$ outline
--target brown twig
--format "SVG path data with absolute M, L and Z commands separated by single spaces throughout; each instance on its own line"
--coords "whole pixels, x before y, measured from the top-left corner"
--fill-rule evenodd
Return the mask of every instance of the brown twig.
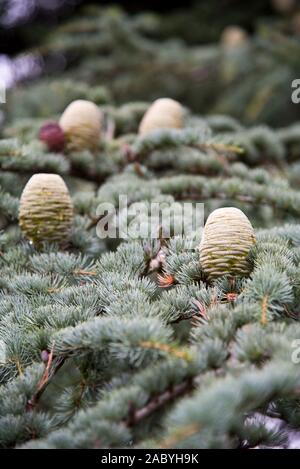
M 102 214 L 97 217 L 92 217 L 90 223 L 87 225 L 86 230 L 89 230 L 95 227 L 98 223 L 98 222 L 106 215 Z
M 185 350 L 177 348 L 176 346 L 172 346 L 167 344 L 154 341 L 141 341 L 139 345 L 144 348 L 148 349 L 152 349 L 159 350 L 165 353 L 172 355 L 177 358 L 187 361 L 191 361 L 192 357 L 190 353 Z
M 73 272 L 74 275 L 77 276 L 96 276 L 97 274 L 97 272 L 96 271 L 92 271 L 81 269 L 75 269 Z
M 190 392 L 194 389 L 195 384 L 195 380 L 191 378 L 181 383 L 166 391 L 159 395 L 155 396 L 143 407 L 134 411 L 132 405 L 130 407 L 128 416 L 124 423 L 126 426 L 130 427 L 134 426 L 148 417 L 156 411 L 180 397 Z
M 45 370 L 37 386 L 37 388 L 31 399 L 28 400 L 27 405 L 27 410 L 32 410 L 35 408 L 48 385 L 51 379 L 58 371 L 61 368 L 65 361 L 65 357 L 58 357 L 55 359 L 53 358 L 54 348 L 54 342 L 48 358 Z

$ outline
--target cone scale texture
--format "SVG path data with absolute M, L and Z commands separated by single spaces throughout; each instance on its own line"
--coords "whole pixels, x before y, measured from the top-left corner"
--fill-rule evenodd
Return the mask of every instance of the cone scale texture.
M 69 237 L 73 219 L 73 204 L 67 187 L 61 176 L 54 174 L 35 174 L 30 178 L 23 191 L 20 202 L 19 215 L 19 225 L 26 238 L 37 245 L 43 242 L 51 242 L 64 243 Z
M 66 146 L 67 152 L 87 150 L 95 151 L 99 143 L 101 130 L 102 116 L 97 105 L 89 101 L 83 100 L 75 100 L 64 111 L 60 119 L 59 124 L 63 131 L 65 136 Z
M 250 222 L 244 213 L 239 209 L 232 207 L 228 207 L 215 210 L 209 216 L 205 225 L 202 238 L 200 245 L 200 261 L 204 271 L 210 280 L 224 275 L 235 276 L 244 276 L 249 273 L 250 265 L 248 260 L 248 256 L 250 249 L 255 242 L 255 236 L 253 228 Z

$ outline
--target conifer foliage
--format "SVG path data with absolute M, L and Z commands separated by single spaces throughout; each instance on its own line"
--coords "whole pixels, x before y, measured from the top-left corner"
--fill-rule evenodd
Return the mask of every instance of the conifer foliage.
M 287 428 L 300 430 L 300 369 L 298 365 L 300 341 L 300 167 L 299 163 L 300 123 L 295 123 L 274 129 L 266 125 L 247 126 L 232 117 L 218 114 L 202 115 L 172 100 L 180 117 L 173 126 L 161 116 L 150 131 L 138 132 L 145 114 L 153 104 L 148 94 L 143 102 L 131 100 L 124 104 L 117 104 L 106 87 L 84 84 L 84 70 L 91 59 L 87 57 L 75 78 L 55 79 L 48 88 L 42 80 L 28 86 L 21 86 L 9 94 L 0 142 L 0 448 L 245 448 L 285 446 L 289 437 Z M 170 235 L 165 236 L 163 219 L 156 238 L 117 237 L 113 239 L 99 237 L 99 204 L 108 204 L 119 210 L 119 196 L 126 194 L 129 212 L 137 203 L 205 202 L 205 220 L 211 215 L 205 227 L 200 226 L 186 236 L 177 235 L 175 216 Z M 92 54 L 110 46 L 111 37 L 103 33 L 99 44 L 93 41 L 97 21 L 88 16 L 86 23 L 70 24 L 53 36 L 49 44 L 59 50 L 64 45 L 69 53 L 76 44 L 67 38 L 81 25 L 87 40 L 79 43 Z M 125 46 L 138 52 L 139 47 L 148 48 L 151 57 L 151 40 L 140 43 L 135 39 L 146 23 L 123 23 L 109 11 L 108 15 Z M 269 422 L 276 415 L 284 424 L 278 431 L 270 427 Z M 53 102 L 50 96 L 54 89 L 57 97 Z

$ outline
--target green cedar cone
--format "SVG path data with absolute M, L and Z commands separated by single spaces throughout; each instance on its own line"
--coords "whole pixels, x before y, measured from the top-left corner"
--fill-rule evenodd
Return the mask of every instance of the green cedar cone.
M 248 256 L 250 249 L 255 242 L 255 236 L 253 228 L 250 222 L 244 213 L 239 209 L 232 207 L 227 207 L 214 210 L 209 216 L 205 225 L 200 245 L 200 261 L 204 271 L 210 280 L 224 275 L 235 276 L 244 276 L 249 273 L 250 265 L 248 260 Z
M 37 245 L 43 242 L 57 242 L 61 244 L 68 239 L 72 225 L 73 217 L 73 204 L 67 186 L 61 177 L 56 174 L 40 174 L 33 175 L 27 183 L 23 191 L 20 202 L 19 215 L 19 224 L 24 235 L 32 242 Z

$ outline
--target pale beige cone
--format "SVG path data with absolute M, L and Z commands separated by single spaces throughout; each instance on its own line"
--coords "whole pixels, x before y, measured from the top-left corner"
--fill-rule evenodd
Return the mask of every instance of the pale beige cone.
M 74 151 L 89 150 L 94 151 L 98 146 L 100 138 L 102 121 L 102 114 L 98 107 L 92 102 L 85 100 L 77 100 L 70 103 L 61 116 L 59 123 L 65 135 L 66 147 L 67 151 Z
M 255 242 L 255 236 L 253 228 L 247 216 L 240 210 L 234 207 L 227 207 L 214 210 L 209 216 L 205 225 L 201 241 L 199 248 L 200 252 L 200 264 L 210 280 L 224 275 L 235 276 L 245 276 L 249 273 L 250 265 L 247 257 L 251 248 Z
M 288 13 L 292 11 L 295 8 L 296 4 L 296 0 L 271 0 L 272 7 L 277 11 L 280 13 Z
M 246 31 L 240 27 L 238 26 L 227 26 L 223 31 L 221 35 L 221 44 L 223 48 L 228 49 L 233 49 L 238 48 L 244 45 L 248 42 L 248 36 Z
M 61 177 L 56 174 L 40 174 L 33 175 L 27 183 L 21 196 L 19 211 L 19 224 L 22 231 L 26 237 L 28 239 L 37 245 L 43 242 L 56 242 L 60 244 L 68 240 L 73 222 L 73 204 L 67 186 Z
M 139 134 L 143 135 L 154 130 L 164 128 L 183 128 L 183 117 L 184 113 L 181 104 L 174 100 L 169 98 L 160 98 L 153 102 L 143 117 L 140 124 L 139 129 Z

